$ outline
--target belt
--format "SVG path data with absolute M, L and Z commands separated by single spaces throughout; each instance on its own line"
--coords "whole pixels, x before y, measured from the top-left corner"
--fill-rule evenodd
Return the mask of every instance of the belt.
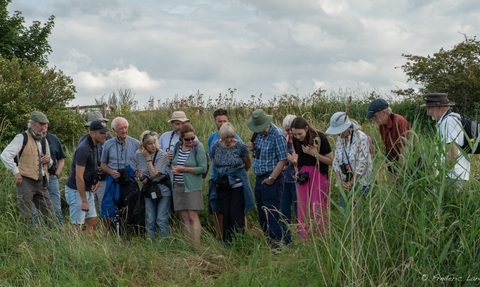
M 270 174 L 274 171 L 270 171 L 272 172 L 268 172 L 260 175 L 257 175 L 257 177 L 266 178 L 270 176 Z

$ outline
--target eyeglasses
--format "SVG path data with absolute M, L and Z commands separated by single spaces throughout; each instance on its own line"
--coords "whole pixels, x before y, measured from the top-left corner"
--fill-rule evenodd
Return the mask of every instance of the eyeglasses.
M 142 140 L 143 142 L 151 136 L 152 137 L 154 137 L 158 134 L 155 132 L 151 132 L 147 133 L 144 135 Z
M 183 138 L 183 141 L 185 141 L 189 142 L 195 140 L 195 137 L 190 137 L 192 138 Z

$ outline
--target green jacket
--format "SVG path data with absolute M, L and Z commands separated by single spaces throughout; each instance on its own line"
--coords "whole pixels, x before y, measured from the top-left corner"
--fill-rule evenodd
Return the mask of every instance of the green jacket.
M 193 151 L 194 147 L 192 147 L 191 151 L 185 162 L 184 167 L 194 167 L 195 174 L 187 173 L 183 173 L 185 185 L 185 192 L 190 192 L 200 190 L 202 190 L 203 185 L 203 181 L 202 174 L 207 172 L 207 161 L 205 149 L 203 144 L 199 141 L 195 141 L 194 145 L 198 145 L 197 149 L 196 158 Z M 172 164 L 173 166 L 177 165 L 178 152 L 174 152 L 174 157 L 172 160 Z

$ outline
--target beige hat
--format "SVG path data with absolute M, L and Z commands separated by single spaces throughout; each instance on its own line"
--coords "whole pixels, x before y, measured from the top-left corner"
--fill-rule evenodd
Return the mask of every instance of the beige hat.
M 173 121 L 175 121 L 188 122 L 189 120 L 186 116 L 185 112 L 183 111 L 174 111 L 172 115 L 172 118 L 168 121 L 169 123 Z

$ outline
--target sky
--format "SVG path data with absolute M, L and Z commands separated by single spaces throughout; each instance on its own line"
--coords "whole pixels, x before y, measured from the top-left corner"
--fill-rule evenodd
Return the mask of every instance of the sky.
M 92 105 L 98 99 L 120 89 L 130 89 L 141 107 L 152 97 L 156 100 L 172 99 L 175 95 L 186 96 L 200 92 L 206 98 L 228 93 L 228 88 L 235 89 L 235 98 L 246 101 L 253 95 L 268 99 L 276 95 L 291 94 L 306 97 L 320 88 L 335 93 L 369 93 L 373 91 L 389 96 L 391 90 L 416 87 L 398 67 L 407 61 L 401 54 L 431 55 L 441 48 L 450 49 L 465 39 L 464 34 L 473 38 L 480 29 L 480 5 L 477 0 L 324 0 L 190 0 L 136 0 L 14 0 L 8 7 L 10 12 L 21 11 L 29 27 L 34 19 L 45 23 L 50 15 L 55 15 L 55 26 L 48 40 L 54 52 L 48 57 L 50 66 L 55 67 L 74 79 L 77 93 L 71 105 Z

